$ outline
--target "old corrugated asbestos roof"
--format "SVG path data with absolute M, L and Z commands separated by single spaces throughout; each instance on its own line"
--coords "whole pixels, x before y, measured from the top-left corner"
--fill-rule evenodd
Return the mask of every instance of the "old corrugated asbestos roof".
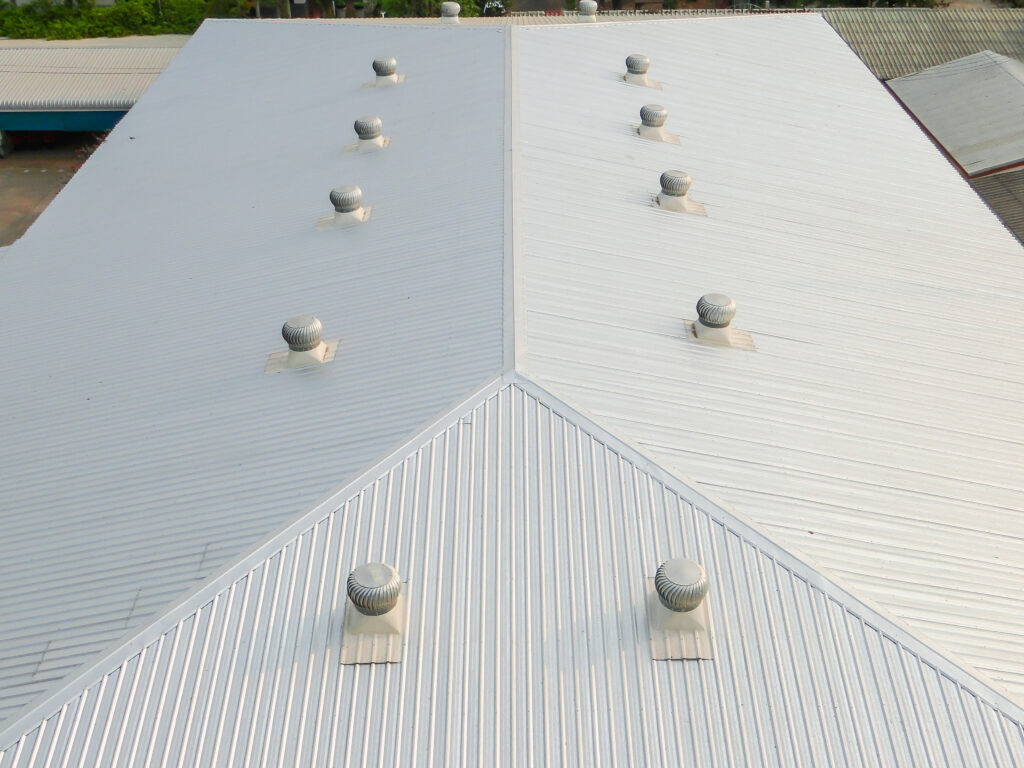
M 1024 483 L 1019 475 L 1024 415 L 1024 251 L 820 16 L 501 27 L 208 22 L 24 237 L 0 256 L 0 345 L 5 352 L 0 498 L 0 765 L 526 765 L 1009 765 L 1024 762 L 1024 534 Z M 400 664 L 338 664 L 347 572 L 369 559 L 393 563 L 407 583 L 410 623 Z M 661 560 L 694 557 L 708 570 L 713 660 L 651 661 L 644 588 Z M 314 312 L 339 350 L 329 365 L 264 375 L 284 318 Z M 702 345 L 686 331 L 697 297 L 712 290 L 731 294 L 756 350 Z M 352 229 L 317 231 L 332 186 L 360 184 L 372 218 Z M 685 168 L 707 217 L 653 207 L 661 171 Z M 355 117 L 379 114 L 391 143 L 377 154 L 345 153 Z M 641 105 L 663 103 L 680 144 L 650 142 L 634 134 Z M 406 81 L 390 89 L 367 88 L 372 58 L 394 54 Z M 647 53 L 658 90 L 621 81 L 625 55 Z
M 985 51 L 888 82 L 889 88 L 967 175 L 986 174 L 1024 163 L 1024 63 L 989 51 Z
M 1024 61 L 1024 8 L 866 8 L 837 8 L 824 10 L 822 14 L 878 78 L 885 80 L 906 75 L 985 50 Z
M 0 45 L 0 111 L 23 111 L 126 110 L 131 107 L 177 54 L 183 41 L 174 36 L 170 41 L 161 41 L 156 45 L 139 44 L 135 47 L 112 46 L 106 47 L 71 45 L 64 47 L 33 45 Z

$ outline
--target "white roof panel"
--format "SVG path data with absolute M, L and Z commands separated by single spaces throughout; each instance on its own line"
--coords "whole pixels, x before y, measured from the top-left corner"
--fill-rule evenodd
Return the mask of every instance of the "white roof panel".
M 53 699 L 0 745 L 0 768 L 60 765 L 70 756 L 87 765 L 493 765 L 582 766 L 609 765 L 795 766 L 800 765 L 1013 765 L 1024 761 L 1020 711 L 752 530 L 529 382 L 497 383 L 243 561 L 80 679 L 65 698 Z M 393 563 L 406 583 L 411 608 L 402 663 L 340 665 L 338 650 L 348 571 L 367 559 Z M 686 555 L 703 563 L 708 573 L 714 660 L 651 661 L 644 586 L 663 558 Z
M 888 609 L 922 636 L 986 673 L 1024 700 L 1024 482 L 1020 470 L 1024 447 L 1024 252 L 897 104 L 819 17 L 799 16 L 554 29 L 525 27 L 518 33 L 519 130 L 517 231 L 521 240 L 517 341 L 519 368 L 621 437 L 801 552 L 860 596 Z M 708 347 L 689 342 L 684 321 L 694 319 L 697 297 L 717 290 L 732 296 L 740 307 L 734 325 L 753 334 L 757 352 Z M 661 211 L 650 205 L 663 169 L 682 168 L 693 176 L 692 198 L 706 205 L 707 218 Z M 644 102 L 664 104 L 681 145 L 649 142 L 630 133 Z M 646 53 L 662 91 L 627 85 L 618 77 L 626 53 Z
M 0 399 L 0 522 L 5 548 L 0 575 L 0 722 L 60 681 L 71 671 L 282 526 L 498 372 L 502 366 L 503 236 L 504 30 L 461 30 L 459 50 L 440 56 L 430 29 L 386 29 L 373 36 L 339 25 L 215 22 L 204 25 L 183 56 L 159 80 L 27 232 L 0 260 L 0 346 L 4 351 L 4 397 Z M 318 315 L 328 338 L 342 339 L 336 361 L 314 371 L 263 375 L 267 355 L 284 348 L 280 324 L 303 311 Z M 373 211 L 371 220 L 355 230 L 316 231 L 317 218 L 330 212 L 329 190 L 343 183 L 359 183 Z M 379 113 L 392 144 L 376 155 L 344 154 L 356 116 Z M 408 80 L 391 91 L 364 88 L 380 49 L 396 53 Z M 238 81 L 247 71 L 261 73 L 241 99 Z
M 1024 163 L 1024 63 L 989 51 L 982 52 L 890 81 L 888 85 L 906 107 L 967 174 L 971 175 Z

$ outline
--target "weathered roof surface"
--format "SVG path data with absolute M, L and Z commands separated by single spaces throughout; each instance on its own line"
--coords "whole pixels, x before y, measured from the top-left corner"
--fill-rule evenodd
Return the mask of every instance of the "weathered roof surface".
M 527 381 L 495 384 L 228 572 L 97 667 L 0 747 L 0 767 L 62 765 L 69 756 L 86 765 L 595 765 L 795 766 L 800 765 L 1012 765 L 1024 761 L 1024 731 L 1014 707 L 704 498 Z M 394 564 L 406 582 L 411 608 L 403 662 L 389 665 L 340 665 L 337 657 L 347 574 L 355 564 L 377 559 Z M 708 661 L 651 661 L 644 586 L 661 560 L 681 554 L 699 560 L 707 569 L 715 659 Z
M 184 54 L 156 83 L 21 239 L 0 258 L 0 346 L 4 351 L 4 396 L 0 400 L 0 528 L 5 543 L 0 575 L 0 721 L 6 719 L 133 628 L 149 623 L 174 596 L 191 589 L 396 446 L 502 368 L 505 35 L 490 29 L 460 31 L 458 56 L 440 56 L 432 30 L 394 28 L 369 37 L 353 26 L 207 22 Z M 307 311 L 320 317 L 327 337 L 342 339 L 336 362 L 311 371 L 263 375 L 268 355 L 285 347 L 279 331 L 285 318 Z M 373 218 L 355 230 L 317 232 L 317 218 L 331 212 L 329 189 L 352 181 L 361 185 Z M 366 156 L 342 152 L 355 138 L 351 122 L 363 113 L 380 113 L 391 143 L 386 152 Z M 411 75 L 391 92 L 362 88 L 381 49 L 396 51 Z M 240 98 L 239 72 L 265 71 Z M 270 49 L 288 66 L 265 66 Z
M 1024 440 L 1024 252 L 933 145 L 820 18 L 803 16 L 564 28 L 523 28 L 518 36 L 520 201 L 516 220 L 521 246 L 517 341 L 520 369 L 607 428 L 759 525 L 869 601 L 884 606 L 922 636 L 988 674 L 1024 700 L 1024 536 L 1024 479 L 1020 471 Z M 713 290 L 732 295 L 740 308 L 734 325 L 751 333 L 758 351 L 708 347 L 691 341 L 685 327 L 698 297 Z M 707 217 L 668 213 L 651 206 L 661 171 L 679 167 L 693 175 L 692 198 L 706 206 Z M 653 100 L 668 107 L 667 129 L 680 135 L 681 145 L 650 142 L 632 134 L 640 106 Z M 616 77 L 625 52 L 646 52 L 662 91 L 629 86 Z
M 24 47 L 0 46 L 0 111 L 25 111 L 128 110 L 178 54 L 179 47 L 163 45 L 151 47 L 63 47 L 59 48 L 38 46 Z
M 971 185 L 998 216 L 1009 230 L 1024 244 L 1024 168 L 977 178 L 969 180 Z
M 956 8 L 938 9 L 916 8 L 836 8 L 824 10 L 822 14 L 877 77 L 885 80 L 913 73 L 969 55 L 987 50 L 1018 59 L 1024 59 L 1024 8 Z
M 984 173 L 1024 163 L 1024 63 L 989 51 L 984 51 L 924 71 L 888 81 L 889 87 L 927 131 L 968 175 Z

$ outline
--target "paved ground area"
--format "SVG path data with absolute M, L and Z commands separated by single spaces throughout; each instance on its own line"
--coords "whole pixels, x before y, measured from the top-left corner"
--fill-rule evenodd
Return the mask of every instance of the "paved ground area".
M 23 234 L 72 176 L 88 155 L 87 142 L 81 136 L 69 135 L 66 139 L 45 148 L 33 149 L 18 149 L 0 160 L 0 247 L 10 245 Z

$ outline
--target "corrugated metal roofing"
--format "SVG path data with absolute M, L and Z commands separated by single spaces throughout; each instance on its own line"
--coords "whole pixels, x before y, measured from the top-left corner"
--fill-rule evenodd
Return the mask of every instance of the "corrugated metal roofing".
M 1024 60 L 1024 8 L 837 8 L 824 10 L 822 14 L 878 78 L 886 80 L 916 72 L 985 50 Z
M 22 708 L 127 632 L 152 621 L 170 600 L 196 586 L 399 444 L 501 370 L 503 354 L 504 31 L 461 29 L 458 48 L 440 49 L 431 29 L 389 29 L 369 37 L 355 27 L 209 21 L 173 64 L 20 240 L 0 258 L 0 346 L 4 351 L 4 395 L 0 400 L 0 523 L 4 544 L 0 578 L 0 722 Z M 342 339 L 335 362 L 318 369 L 264 376 L 266 356 L 283 348 L 282 321 L 304 311 L 320 317 L 327 337 Z M 317 232 L 316 219 L 330 211 L 329 190 L 350 181 L 360 184 L 374 217 L 356 230 Z M 379 113 L 392 144 L 375 155 L 344 154 L 357 115 Z M 408 80 L 392 92 L 362 88 L 381 49 L 395 51 Z M 262 72 L 240 96 L 240 73 Z
M 1024 162 L 1024 63 L 986 51 L 913 74 L 892 80 L 887 84 L 903 104 L 968 175 L 987 172 Z
M 127 110 L 132 106 L 178 53 L 178 47 L 162 47 L 116 48 L 81 47 L 56 48 L 48 47 L 0 47 L 0 111 L 24 111 Z
M 1024 763 L 1024 728 L 994 704 L 992 693 L 729 515 L 528 382 L 493 388 L 219 579 L 81 681 L 73 694 L 53 705 L 0 753 L 0 766 L 101 765 L 434 765 L 992 766 Z M 388 665 L 340 665 L 337 659 L 346 574 L 368 558 L 393 563 L 407 582 L 411 611 L 404 661 Z M 651 662 L 643 586 L 662 558 L 683 554 L 701 560 L 709 574 L 714 660 Z
M 1020 169 L 969 180 L 971 185 L 998 216 L 1009 230 L 1024 244 L 1024 169 Z
M 517 36 L 520 120 L 517 177 L 522 179 L 516 222 L 521 240 L 518 345 L 520 370 L 681 476 L 693 481 L 874 604 L 884 606 L 920 634 L 1024 698 L 1024 536 L 1024 479 L 1020 473 L 1024 414 L 1024 252 L 926 137 L 818 17 L 802 16 L 580 28 L 523 28 Z M 740 307 L 735 324 L 753 335 L 756 353 L 690 343 L 685 327 L 698 297 L 713 290 L 731 295 Z M 679 167 L 693 175 L 692 198 L 706 206 L 707 218 L 664 212 L 651 206 L 661 170 Z M 630 132 L 642 103 L 665 104 L 680 146 L 644 141 Z M 663 91 L 630 87 L 617 78 L 625 53 L 646 52 Z

